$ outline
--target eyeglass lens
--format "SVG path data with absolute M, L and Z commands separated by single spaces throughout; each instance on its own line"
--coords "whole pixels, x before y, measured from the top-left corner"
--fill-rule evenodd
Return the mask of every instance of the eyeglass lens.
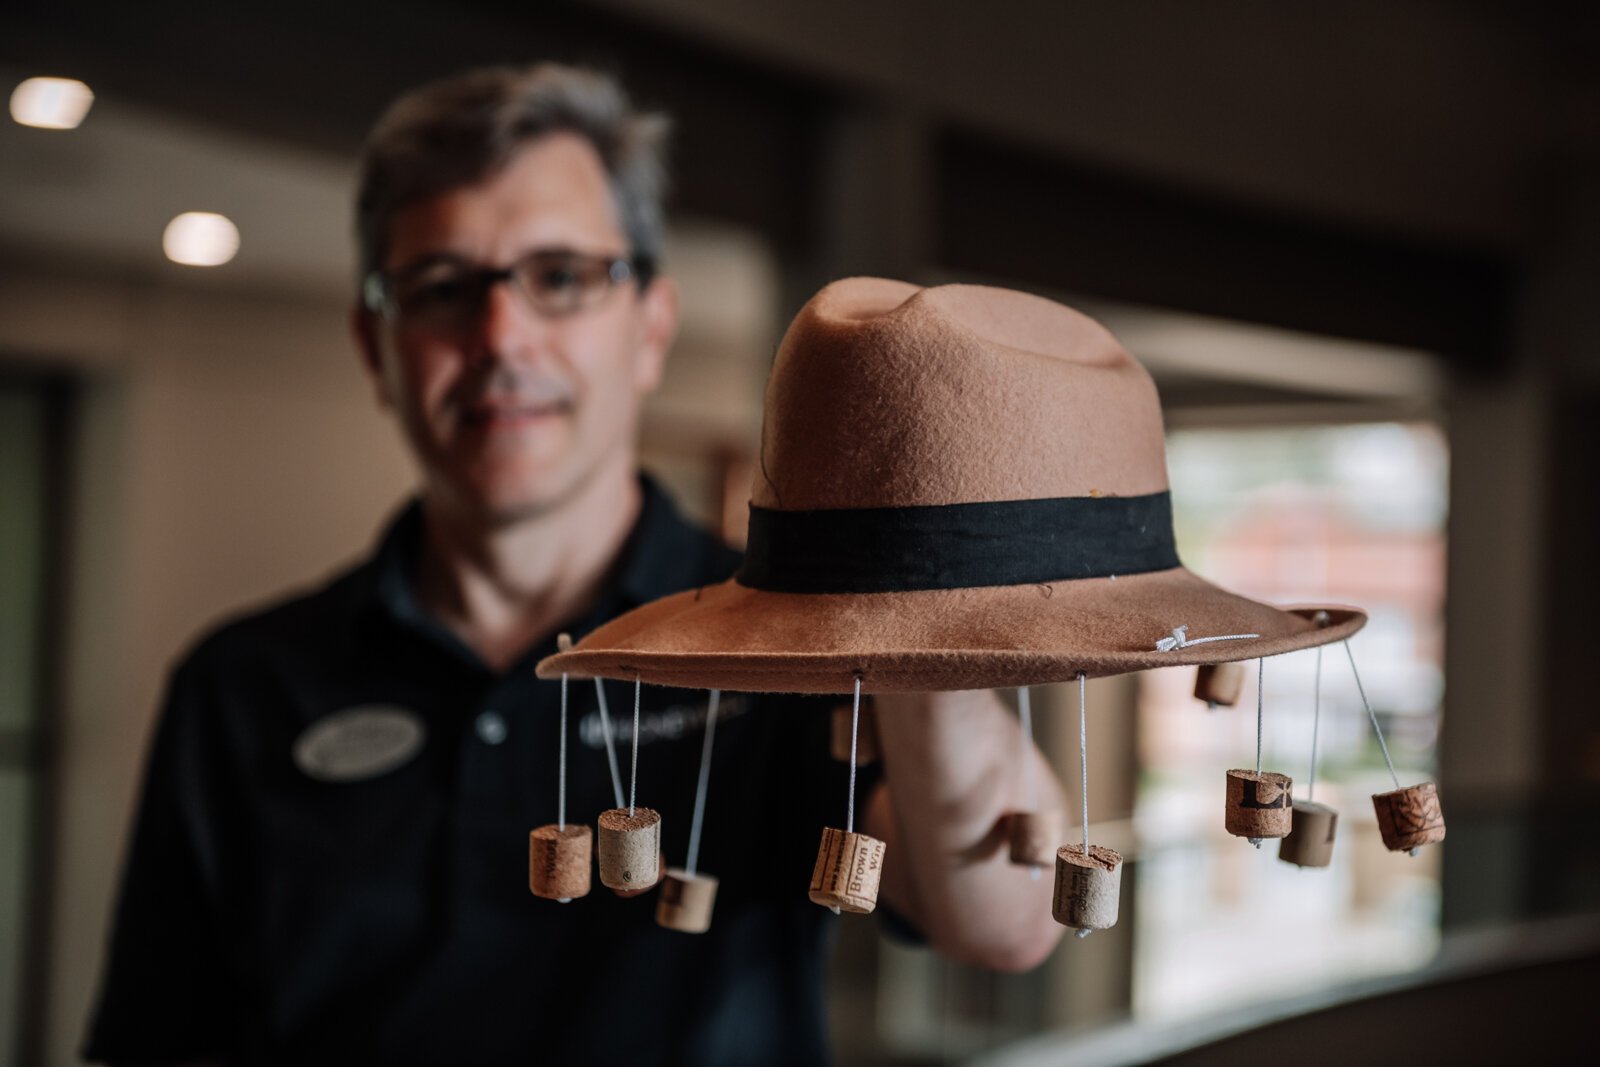
M 536 313 L 553 319 L 590 307 L 630 274 L 626 260 L 565 250 L 540 250 L 523 257 L 505 270 L 474 268 L 451 262 L 434 263 L 396 281 L 393 291 L 394 306 L 406 323 L 442 330 L 465 327 L 480 314 L 489 289 L 499 281 L 508 281 Z

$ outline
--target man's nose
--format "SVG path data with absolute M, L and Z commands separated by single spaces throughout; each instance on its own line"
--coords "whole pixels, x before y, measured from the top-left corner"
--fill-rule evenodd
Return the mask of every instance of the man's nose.
M 484 295 L 474 331 L 484 354 L 504 359 L 531 359 L 543 350 L 549 334 L 549 323 L 531 307 L 516 290 L 511 280 L 502 280 L 490 285 Z

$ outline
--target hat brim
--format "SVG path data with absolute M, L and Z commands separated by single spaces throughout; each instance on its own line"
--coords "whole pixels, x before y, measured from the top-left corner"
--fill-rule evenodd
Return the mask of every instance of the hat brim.
M 589 634 L 570 650 L 539 662 L 539 677 L 579 676 L 642 681 L 655 685 L 728 691 L 849 694 L 858 676 L 867 693 L 943 691 L 1036 685 L 1168 666 L 1220 663 L 1275 655 L 1346 639 L 1366 624 L 1366 614 L 1354 608 L 1321 604 L 1281 609 L 1229 593 L 1180 567 L 1146 574 L 1028 585 L 866 594 L 805 594 L 765 592 L 729 581 L 665 597 L 620 616 Z M 1164 653 L 1156 643 L 1184 625 L 1190 642 L 1209 636 L 1253 634 L 1257 637 L 1191 644 Z

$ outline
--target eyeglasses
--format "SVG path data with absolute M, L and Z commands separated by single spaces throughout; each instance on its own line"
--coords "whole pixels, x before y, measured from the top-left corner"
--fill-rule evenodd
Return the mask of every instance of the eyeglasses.
M 505 268 L 476 268 L 450 257 L 432 258 L 392 276 L 375 270 L 363 282 L 363 300 L 368 309 L 396 321 L 433 332 L 450 333 L 465 330 L 478 320 L 491 287 L 508 281 L 534 311 L 546 318 L 561 318 L 597 304 L 611 289 L 633 278 L 643 289 L 652 277 L 653 264 L 649 257 L 637 256 L 632 258 L 587 254 L 568 249 L 540 249 L 527 254 Z

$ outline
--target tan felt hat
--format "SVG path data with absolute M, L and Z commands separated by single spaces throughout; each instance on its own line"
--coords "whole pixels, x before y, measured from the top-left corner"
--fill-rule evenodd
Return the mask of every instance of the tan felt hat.
M 726 582 L 669 596 L 623 615 L 538 665 L 539 676 L 599 676 L 673 686 L 744 691 L 850 693 L 858 676 L 865 692 L 928 691 L 1031 685 L 1166 666 L 1252 659 L 1337 641 L 1358 631 L 1367 618 L 1358 609 L 1325 605 L 1280 609 L 1223 591 L 1181 567 L 1173 543 L 1161 409 L 1151 377 L 1100 324 L 1066 306 L 1019 292 L 967 284 L 924 288 L 884 279 L 852 278 L 826 286 L 798 313 L 780 347 L 767 387 L 760 462 L 753 480 L 747 556 L 739 574 Z

